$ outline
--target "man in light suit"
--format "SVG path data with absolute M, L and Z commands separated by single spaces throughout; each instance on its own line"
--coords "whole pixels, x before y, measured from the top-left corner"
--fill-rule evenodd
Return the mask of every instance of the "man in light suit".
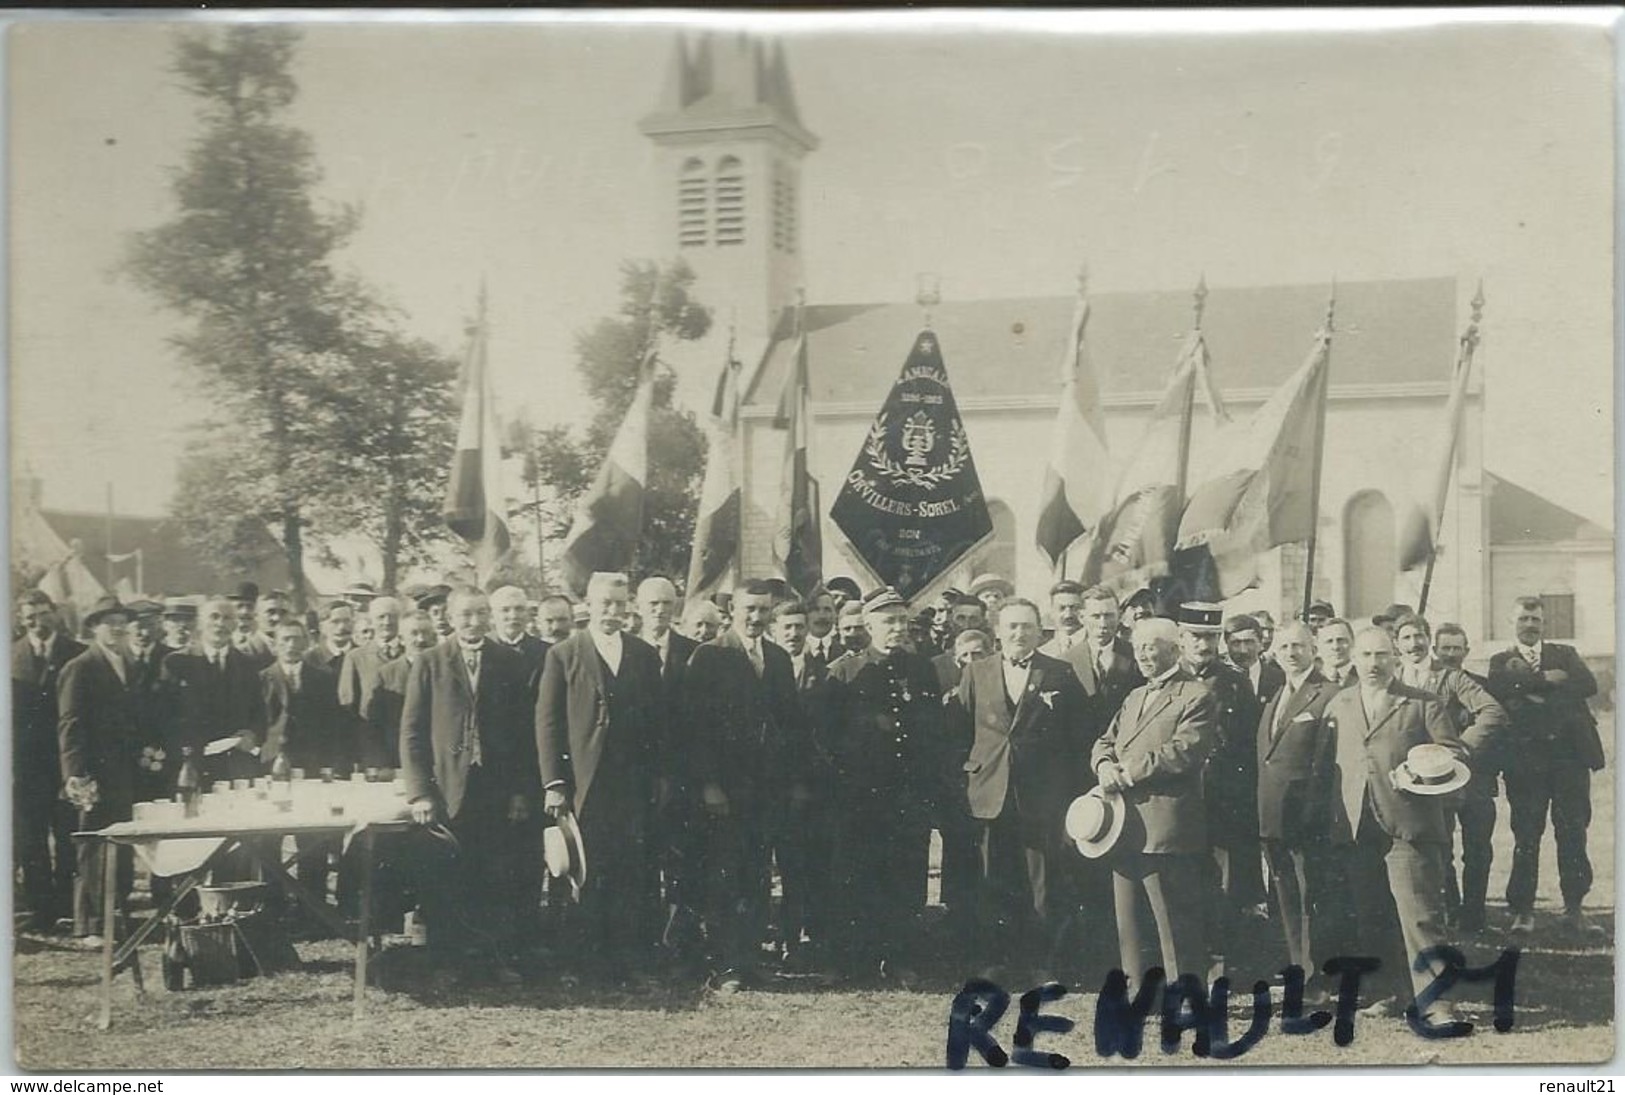
M 1447 804 L 1448 827 L 1453 830 L 1459 816 L 1463 832 L 1463 877 L 1459 887 L 1453 861 L 1453 840 L 1446 839 L 1446 921 L 1469 932 L 1484 928 L 1484 904 L 1493 852 L 1491 845 L 1495 818 L 1496 751 L 1501 747 L 1508 722 L 1505 712 L 1484 685 L 1456 665 L 1450 665 L 1433 655 L 1431 629 L 1425 618 L 1413 614 L 1397 620 L 1393 625 L 1400 656 L 1399 676 L 1403 683 L 1440 698 L 1459 733 L 1465 734 L 1470 726 L 1478 729 L 1477 745 L 1470 760 L 1473 775 L 1467 786 Z
M 650 644 L 622 633 L 631 593 L 624 574 L 595 573 L 586 590 L 587 627 L 549 649 L 535 713 L 534 730 L 547 811 L 556 817 L 574 813 L 589 857 L 586 886 L 580 897 L 581 921 L 587 936 L 583 953 L 607 979 L 622 980 L 651 956 L 655 936 L 656 876 L 650 838 L 650 816 L 659 758 L 661 681 L 659 659 Z
M 1369 982 L 1379 998 L 1374 1010 L 1392 1010 L 1421 992 L 1442 969 L 1437 961 L 1416 972 L 1412 962 L 1426 950 L 1443 943 L 1443 873 L 1448 826 L 1443 798 L 1399 790 L 1391 776 L 1415 745 L 1441 744 L 1464 762 L 1483 735 L 1475 726 L 1462 738 L 1437 697 L 1406 686 L 1395 679 L 1396 651 L 1389 632 L 1374 626 L 1363 629 L 1355 639 L 1352 658 L 1359 683 L 1339 691 L 1327 704 L 1324 717 L 1334 727 L 1339 785 L 1332 807 L 1330 838 L 1338 848 L 1352 901 L 1359 954 L 1375 956 L 1383 963 Z M 1449 1005 L 1440 1000 L 1427 1009 L 1429 1022 L 1449 1021 Z
M 47 594 L 34 589 L 20 597 L 16 616 L 23 633 L 12 642 L 12 712 L 14 863 L 22 869 L 22 896 L 29 915 L 27 926 L 36 931 L 52 931 L 59 916 L 70 914 L 76 854 L 70 836 L 76 824 L 72 808 L 60 799 L 61 773 L 59 738 L 58 684 L 63 667 L 87 649 L 63 632 L 54 604 Z
M 1114 852 L 1113 887 L 1123 971 L 1137 983 L 1157 960 L 1148 957 L 1141 941 L 1140 902 L 1148 902 L 1160 945 L 1160 964 L 1171 977 L 1190 975 L 1200 978 L 1206 973 L 1203 902 L 1209 850 L 1202 783 L 1204 766 L 1217 738 L 1216 704 L 1211 690 L 1185 670 L 1181 662 L 1178 627 L 1170 620 L 1154 617 L 1136 621 L 1131 637 L 1136 663 L 1147 682 L 1129 693 L 1107 730 L 1091 750 L 1091 762 L 1103 791 L 1120 796 L 1133 813 Z
M 708 926 L 718 937 L 719 984 L 739 986 L 753 978 L 767 921 L 771 882 L 771 827 L 793 780 L 796 755 L 807 753 L 808 739 L 790 655 L 766 638 L 775 598 L 771 584 L 752 580 L 733 601 L 733 627 L 693 652 L 684 685 L 683 722 L 692 730 L 691 771 L 706 819 L 706 872 L 711 888 L 706 904 Z
M 1586 845 L 1591 816 L 1590 775 L 1605 765 L 1596 723 L 1587 702 L 1597 691 L 1596 680 L 1575 648 L 1545 641 L 1544 605 L 1537 596 L 1516 599 L 1512 623 L 1517 644 L 1492 656 L 1489 667 L 1489 686 L 1510 715 L 1517 763 L 1508 766 L 1505 775 L 1514 841 L 1513 864 L 1505 897 L 1514 917 L 1512 931 L 1523 935 L 1534 929 L 1533 908 L 1538 886 L 1539 854 L 1549 811 L 1556 841 L 1559 882 L 1569 926 L 1584 933 L 1593 931 L 1581 908 L 1593 881 Z
M 1305 623 L 1291 620 L 1275 634 L 1275 649 L 1285 680 L 1262 710 L 1257 734 L 1258 772 L 1257 800 L 1259 832 L 1269 864 L 1289 962 L 1300 967 L 1311 980 L 1319 977 L 1322 959 L 1340 954 L 1345 896 L 1335 888 L 1337 877 L 1330 844 L 1331 802 L 1337 793 L 1336 737 L 1324 718 L 1325 707 L 1337 690 L 1315 667 L 1314 636 Z
M 1085 760 L 1099 730 L 1091 724 L 1086 696 L 1070 664 L 1036 651 L 1041 634 L 1038 605 L 1023 598 L 1009 598 L 999 609 L 1000 656 L 968 664 L 958 689 L 958 702 L 968 716 L 974 737 L 964 768 L 969 812 L 976 819 L 979 859 L 977 908 L 978 950 L 983 959 L 1008 958 L 1024 972 L 1049 970 L 1060 905 L 1057 892 L 1063 854 L 1064 818 L 1071 801 L 1095 782 Z
M 452 637 L 419 656 L 410 669 L 401 716 L 402 763 L 413 820 L 423 826 L 444 822 L 459 846 L 452 863 L 436 863 L 426 872 L 424 887 L 430 942 L 448 958 L 451 945 L 459 943 L 492 963 L 488 971 L 501 983 L 515 983 L 519 979 L 510 962 L 515 951 L 519 871 L 514 834 L 535 807 L 536 775 L 524 666 L 512 651 L 489 640 L 490 612 L 487 595 L 465 586 L 448 597 L 446 618 L 453 628 Z
M 1099 586 L 1074 590 L 1078 583 L 1064 582 L 1057 584 L 1051 598 L 1057 622 L 1057 636 L 1040 651 L 1065 660 L 1071 665 L 1090 700 L 1093 721 L 1103 727 L 1115 716 L 1128 692 L 1143 682 L 1129 641 L 1119 636 L 1121 613 L 1116 595 L 1110 590 Z M 1070 641 L 1063 641 L 1062 636 L 1075 615 L 1078 627 Z
M 373 707 L 373 694 L 379 686 L 383 667 L 405 655 L 405 645 L 400 636 L 401 606 L 397 598 L 386 596 L 373 599 L 366 608 L 373 627 L 373 640 L 363 645 L 351 648 L 342 659 L 338 673 L 337 697 L 340 704 L 354 719 L 362 719 L 361 710 Z

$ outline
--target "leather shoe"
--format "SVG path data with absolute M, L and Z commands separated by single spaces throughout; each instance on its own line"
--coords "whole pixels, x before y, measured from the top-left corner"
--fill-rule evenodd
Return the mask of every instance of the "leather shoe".
M 1509 930 L 1510 934 L 1532 934 L 1535 926 L 1533 914 L 1529 913 L 1514 914 Z

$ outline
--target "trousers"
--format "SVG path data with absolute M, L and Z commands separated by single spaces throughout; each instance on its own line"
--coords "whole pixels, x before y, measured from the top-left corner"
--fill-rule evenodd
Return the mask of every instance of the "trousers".
M 1479 930 L 1485 924 L 1485 906 L 1490 869 L 1493 861 L 1493 837 L 1497 811 L 1494 797 L 1488 794 L 1474 794 L 1470 787 L 1466 796 L 1450 816 L 1452 831 L 1459 827 L 1462 850 L 1459 877 L 1455 857 L 1454 840 L 1449 849 L 1450 858 L 1445 873 L 1445 906 L 1465 930 Z
M 1204 890 L 1210 856 L 1206 853 L 1182 854 L 1152 854 L 1137 852 L 1124 854 L 1113 866 L 1113 893 L 1123 971 L 1138 983 L 1147 970 L 1158 963 L 1155 957 L 1148 959 L 1144 930 L 1147 907 L 1154 925 L 1161 966 L 1170 980 L 1187 973 L 1205 979 L 1207 962 L 1204 935 Z
M 1514 766 L 1504 772 L 1514 841 L 1513 860 L 1506 893 L 1507 904 L 1514 914 L 1529 914 L 1533 909 L 1539 882 L 1539 855 L 1549 813 L 1556 843 L 1559 886 L 1566 908 L 1578 908 L 1592 886 L 1592 867 L 1587 854 L 1587 829 L 1591 820 L 1590 771 L 1579 762 L 1563 761 L 1537 766 Z

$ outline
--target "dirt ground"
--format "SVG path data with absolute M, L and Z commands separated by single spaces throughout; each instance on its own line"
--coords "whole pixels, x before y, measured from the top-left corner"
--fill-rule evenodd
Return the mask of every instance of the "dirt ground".
M 303 970 L 225 988 L 166 993 L 159 984 L 156 947 L 143 951 L 149 993 L 138 999 L 128 974 L 115 981 L 113 1029 L 95 1030 L 99 986 L 97 956 L 70 949 L 59 939 L 25 936 L 17 940 L 14 967 L 15 1062 L 27 1070 L 358 1069 L 662 1067 L 943 1067 L 948 1012 L 959 981 L 952 970 L 910 992 L 814 988 L 790 983 L 723 997 L 692 985 L 633 994 L 569 987 L 541 968 L 516 988 L 444 986 L 423 974 L 418 951 L 406 949 L 384 956 L 363 1022 L 352 1021 L 350 948 L 334 942 L 300 944 Z M 1597 879 L 1587 908 L 1608 933 L 1584 939 L 1563 933 L 1555 916 L 1556 860 L 1548 837 L 1542 864 L 1539 929 L 1520 955 L 1514 1030 L 1503 1035 L 1492 1030 L 1489 986 L 1461 986 L 1451 994 L 1477 1030 L 1455 1041 L 1424 1041 L 1398 1020 L 1358 1020 L 1352 1045 L 1336 1047 L 1329 1031 L 1288 1037 L 1275 1021 L 1263 1041 L 1229 1066 L 1599 1062 L 1614 1056 L 1614 785 L 1612 765 L 1593 782 L 1592 858 Z M 1095 1056 L 1092 1026 L 1098 984 L 1081 985 L 1044 1011 L 1076 1020 L 1071 1033 L 1041 1036 L 1038 1048 L 1067 1055 L 1075 1067 L 1125 1063 Z M 1500 951 L 1508 918 L 1499 902 L 1511 856 L 1503 802 L 1491 888 L 1491 930 L 1466 949 L 1471 964 L 1488 964 Z M 1172 1055 L 1160 1050 L 1153 1023 L 1137 1065 L 1223 1065 L 1193 1057 L 1189 1035 Z M 1007 1050 L 1013 1047 L 1015 1004 L 994 1031 Z M 1232 1010 L 1231 1037 L 1239 1037 L 1249 1016 Z M 1612 750 L 1612 718 L 1602 728 Z

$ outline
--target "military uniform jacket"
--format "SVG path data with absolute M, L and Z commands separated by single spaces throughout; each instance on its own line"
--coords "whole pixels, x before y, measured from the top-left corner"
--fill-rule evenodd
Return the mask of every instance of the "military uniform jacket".
M 1443 745 L 1465 761 L 1469 755 L 1446 711 L 1444 704 L 1432 695 L 1396 682 L 1389 682 L 1384 705 L 1368 720 L 1359 685 L 1338 691 L 1328 703 L 1324 714 L 1335 735 L 1340 797 L 1333 804 L 1330 833 L 1334 843 L 1349 844 L 1359 838 L 1363 807 L 1368 800 L 1377 823 L 1390 837 L 1418 843 L 1447 843 L 1451 837 L 1446 815 L 1446 796 L 1412 794 L 1395 789 L 1389 776 L 1414 746 L 1431 742 Z
M 1136 810 L 1139 822 L 1124 832 L 1125 850 L 1159 854 L 1194 853 L 1208 850 L 1207 820 L 1203 796 L 1203 770 L 1217 737 L 1217 712 L 1212 690 L 1182 667 L 1161 684 L 1145 684 L 1133 690 L 1091 753 L 1091 768 L 1097 770 L 1106 759 L 1121 765 L 1134 784 L 1123 792 L 1123 799 Z
M 1087 759 L 1093 743 L 1085 694 L 1071 666 L 1057 658 L 1035 653 L 1029 667 L 1026 685 L 1020 696 L 1006 697 L 1003 657 L 991 657 L 970 663 L 959 685 L 959 702 L 970 715 L 975 734 L 970 753 L 963 765 L 970 813 L 978 819 L 993 820 L 1012 812 L 1031 830 L 1054 839 L 1060 836 L 1065 813 L 1072 800 L 1094 783 Z
M 1216 705 L 1216 739 L 1208 763 L 1205 791 L 1210 823 L 1210 839 L 1220 843 L 1227 838 L 1256 836 L 1254 829 L 1257 812 L 1257 742 L 1260 708 L 1249 681 L 1236 670 L 1214 659 L 1193 675 L 1212 690 Z
M 899 651 L 889 656 L 872 647 L 837 659 L 829 668 L 827 748 L 835 766 L 838 791 L 843 794 L 897 792 L 899 809 L 923 806 L 959 792 L 943 783 L 945 735 L 940 732 L 942 701 L 931 661 L 909 651 Z
M 1259 836 L 1299 847 L 1329 840 L 1332 801 L 1337 792 L 1336 735 L 1325 718 L 1325 708 L 1339 689 L 1313 668 L 1295 692 L 1283 683 L 1263 709 L 1257 732 L 1258 772 L 1257 800 Z

